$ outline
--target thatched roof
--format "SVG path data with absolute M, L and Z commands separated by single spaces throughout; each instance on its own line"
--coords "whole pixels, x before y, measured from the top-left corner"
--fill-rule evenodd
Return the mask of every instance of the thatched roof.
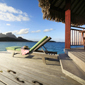
M 39 7 L 43 8 L 42 9 L 43 15 L 43 19 L 52 20 L 57 22 L 61 22 L 65 23 L 65 0 L 39 0 Z M 85 23 L 85 0 L 71 0 L 71 24 L 76 25 L 84 25 Z

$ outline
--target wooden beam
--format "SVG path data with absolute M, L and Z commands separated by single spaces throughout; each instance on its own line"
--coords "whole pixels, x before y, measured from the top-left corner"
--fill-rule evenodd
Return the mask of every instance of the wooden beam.
M 51 6 L 50 9 L 52 9 L 56 11 L 63 12 L 64 14 L 65 10 L 60 8 L 59 7 Z
M 72 11 L 75 7 L 76 3 L 78 3 L 79 0 L 76 0 L 72 5 L 71 9 Z
M 71 28 L 71 30 L 76 30 L 81 32 L 83 30 L 75 29 Z
M 70 2 L 72 3 L 70 4 L 74 4 L 75 0 L 74 0 Z
M 65 9 L 66 9 L 65 14 L 65 49 L 70 49 L 70 33 L 71 21 L 71 0 L 66 0 L 66 4 Z
M 56 2 L 57 4 L 57 0 L 54 0 L 53 3 L 51 2 L 53 1 L 49 0 L 51 1 L 49 2 L 53 4 L 51 4 L 50 9 L 57 11 L 56 10 L 60 12 L 63 12 L 64 14 L 65 10 L 64 10 L 60 8 L 59 9 L 59 5 L 58 7 L 54 6 L 55 4 Z M 63 2 L 63 1 L 62 0 L 62 2 Z
M 84 8 L 83 0 L 82 2 L 78 8 L 77 9 L 76 13 L 79 14 L 82 9 L 83 8 Z
M 53 7 L 54 5 L 54 4 L 58 1 L 54 0 L 52 4 Z
M 57 6 L 60 7 L 61 6 L 64 1 L 65 0 L 61 1 L 59 5 Z
M 75 2 L 75 0 L 73 0 L 72 2 L 71 0 L 71 4 L 72 6 Z M 64 8 L 62 9 L 65 9 L 65 5 Z
M 84 27 L 72 26 L 71 24 L 71 27 L 82 28 L 80 29 L 85 29 L 85 27 Z
M 84 12 L 85 14 L 85 6 L 83 9 L 79 14 L 82 15 Z
M 79 10 L 78 9 L 82 6 L 82 0 L 79 0 L 77 3 L 75 8 L 74 8 L 72 12 L 75 13 Z
M 76 3 L 72 10 L 73 14 L 80 3 L 80 0 L 78 0 L 74 2 L 76 2 Z

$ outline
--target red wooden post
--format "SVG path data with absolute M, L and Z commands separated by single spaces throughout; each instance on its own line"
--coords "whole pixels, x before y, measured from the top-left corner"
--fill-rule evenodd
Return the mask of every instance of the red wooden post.
M 66 5 L 65 18 L 65 49 L 70 49 L 70 33 L 71 21 L 71 0 L 66 0 Z

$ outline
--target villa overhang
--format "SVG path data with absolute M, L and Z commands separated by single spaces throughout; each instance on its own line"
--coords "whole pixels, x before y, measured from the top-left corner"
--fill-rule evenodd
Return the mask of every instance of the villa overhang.
M 61 22 L 65 23 L 65 17 L 66 5 L 66 0 L 44 0 L 39 0 L 39 7 L 43 8 L 42 9 L 43 15 L 43 19 L 52 20 L 57 22 Z M 68 1 L 70 1 L 71 5 L 71 24 L 74 25 L 78 25 L 76 26 L 80 25 L 84 25 L 85 23 L 85 0 L 67 0 Z

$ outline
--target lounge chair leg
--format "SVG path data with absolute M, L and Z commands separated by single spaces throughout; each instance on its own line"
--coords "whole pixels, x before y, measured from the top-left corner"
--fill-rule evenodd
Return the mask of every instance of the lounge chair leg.
M 14 53 L 15 54 L 13 51 L 12 57 L 14 57 Z
M 46 62 L 45 57 L 42 57 L 43 62 L 46 64 Z

